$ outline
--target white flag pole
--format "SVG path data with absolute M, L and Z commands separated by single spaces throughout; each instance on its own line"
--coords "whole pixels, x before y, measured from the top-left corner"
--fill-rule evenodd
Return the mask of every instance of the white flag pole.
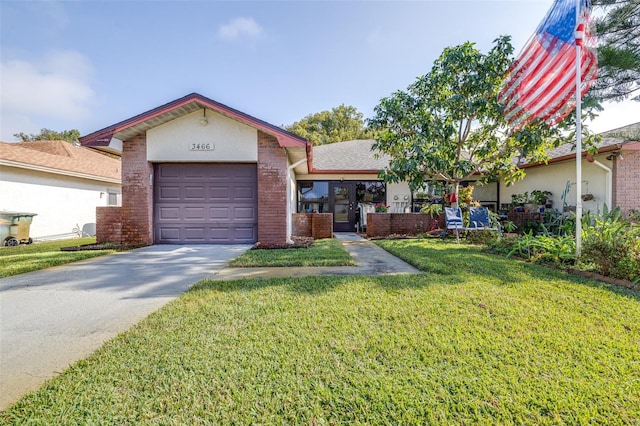
M 582 152 L 581 129 L 581 46 L 584 35 L 580 23 L 581 14 L 580 7 L 581 0 L 576 0 L 576 27 L 575 31 L 576 45 L 576 106 L 575 110 L 576 118 L 576 258 L 579 258 L 581 254 L 581 234 L 582 228 L 581 224 L 582 216 L 582 206 L 581 191 L 582 171 L 581 162 Z

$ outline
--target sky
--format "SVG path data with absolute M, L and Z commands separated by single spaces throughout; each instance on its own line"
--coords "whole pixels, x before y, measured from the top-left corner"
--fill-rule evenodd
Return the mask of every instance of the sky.
M 471 41 L 485 53 L 499 35 L 510 35 L 516 52 L 520 51 L 551 5 L 553 0 L 385 1 L 176 1 L 153 0 L 61 1 L 0 0 L 0 141 L 13 142 L 15 132 L 38 133 L 43 127 L 59 131 L 76 128 L 85 135 L 194 92 L 278 126 L 292 124 L 308 115 L 344 104 L 355 107 L 369 118 L 380 99 L 407 87 L 418 77 L 427 73 L 444 48 Z M 640 121 L 640 102 L 608 103 L 598 119 L 585 125 L 596 133 Z

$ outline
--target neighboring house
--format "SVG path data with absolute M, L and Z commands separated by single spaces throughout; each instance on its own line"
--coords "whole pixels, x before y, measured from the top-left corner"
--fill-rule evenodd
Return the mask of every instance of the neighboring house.
M 117 205 L 120 200 L 120 160 L 108 157 L 92 150 L 62 141 L 36 141 L 32 142 L 10 143 L 0 142 L 0 211 L 36 213 L 30 228 L 30 237 L 35 240 L 63 238 L 76 235 L 74 228 L 91 232 L 95 227 L 97 206 Z
M 640 123 L 630 125 L 601 133 L 602 139 L 598 145 L 598 153 L 592 156 L 582 151 L 582 192 L 581 196 L 584 211 L 602 211 L 604 203 L 609 207 L 619 206 L 625 212 L 633 209 L 640 210 Z M 576 153 L 570 142 L 551 151 L 548 163 L 536 163 L 523 165 L 526 175 L 524 179 L 511 186 L 500 184 L 501 203 L 511 203 L 511 194 L 529 192 L 536 190 L 546 190 L 552 193 L 553 207 L 562 211 L 566 205 L 570 210 L 576 206 L 577 199 L 576 186 Z M 566 191 L 565 198 L 561 198 Z

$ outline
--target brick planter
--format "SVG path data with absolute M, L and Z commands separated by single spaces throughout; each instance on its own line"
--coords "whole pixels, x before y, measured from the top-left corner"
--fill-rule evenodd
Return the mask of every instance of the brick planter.
M 429 232 L 432 228 L 433 222 L 437 222 L 439 228 L 444 228 L 444 214 L 433 220 L 429 215 L 418 213 L 367 213 L 367 237 L 372 238 L 380 238 L 395 234 L 408 235 L 414 235 Z

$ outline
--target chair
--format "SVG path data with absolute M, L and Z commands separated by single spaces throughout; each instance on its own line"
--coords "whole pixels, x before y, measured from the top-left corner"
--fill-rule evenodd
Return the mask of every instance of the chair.
M 484 207 L 469 207 L 469 226 L 466 230 L 496 230 L 501 234 L 501 228 L 499 222 L 497 227 L 492 227 L 490 223 L 490 219 L 489 212 L 488 208 Z
M 361 232 L 365 230 L 367 225 L 367 213 L 371 213 L 375 212 L 375 204 L 369 203 L 359 203 L 358 206 L 359 212 L 358 231 Z
M 445 224 L 446 230 L 455 230 L 456 240 L 459 243 L 459 232 L 465 229 L 464 227 L 461 208 L 457 207 L 445 207 Z M 446 236 L 446 231 L 445 232 L 443 236 Z

